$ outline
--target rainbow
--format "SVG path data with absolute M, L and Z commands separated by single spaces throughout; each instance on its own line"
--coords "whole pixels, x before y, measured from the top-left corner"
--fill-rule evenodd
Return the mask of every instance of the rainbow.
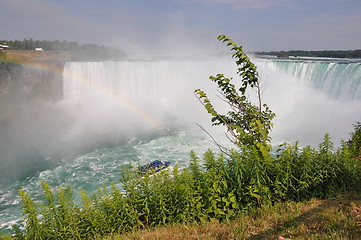
M 83 76 L 71 74 L 71 75 L 64 72 L 63 66 L 59 64 L 55 64 L 51 62 L 39 61 L 28 61 L 20 64 L 37 69 L 39 69 L 55 73 L 61 75 L 65 79 L 69 79 L 72 81 L 77 81 L 88 85 L 100 92 L 101 92 L 115 99 L 128 109 L 135 113 L 154 128 L 160 131 L 164 131 L 164 127 L 155 119 L 140 107 L 128 99 L 106 87 L 101 84 L 93 82 L 88 79 L 85 79 Z

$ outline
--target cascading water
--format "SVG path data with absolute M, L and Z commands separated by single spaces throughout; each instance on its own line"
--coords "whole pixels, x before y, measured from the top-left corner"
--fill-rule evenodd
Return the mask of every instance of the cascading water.
M 207 148 L 217 149 L 206 133 L 197 127 L 196 123 L 202 124 L 221 144 L 229 144 L 223 133 L 224 129 L 211 127 L 208 114 L 194 96 L 193 91 L 198 88 L 205 90 L 218 108 L 225 108 L 226 104 L 216 96 L 216 87 L 207 77 L 220 73 L 235 77 L 236 68 L 233 61 L 220 59 L 204 61 L 134 61 L 112 62 L 72 62 L 66 63 L 63 74 L 64 78 L 64 99 L 52 105 L 56 110 L 50 115 L 57 115 L 49 120 L 61 118 L 59 122 L 49 121 L 43 127 L 54 136 L 49 145 L 45 143 L 47 158 L 52 159 L 52 154 L 61 152 L 61 160 L 34 175 L 24 176 L 21 180 L 0 188 L 0 228 L 7 229 L 18 220 L 21 214 L 17 189 L 22 188 L 36 198 L 41 198 L 39 181 L 44 180 L 54 187 L 58 187 L 70 184 L 77 190 L 83 189 L 92 191 L 112 181 L 118 182 L 120 166 L 125 163 L 143 163 L 158 159 L 178 163 L 182 166 L 186 166 L 190 149 L 202 154 Z M 346 140 L 354 122 L 361 120 L 360 63 L 284 62 L 261 60 L 256 60 L 264 88 L 263 100 L 277 114 L 272 134 L 274 145 L 282 142 L 300 140 L 302 144 L 310 144 L 317 146 L 325 133 L 330 133 L 336 145 L 341 138 Z
M 257 63 L 260 72 L 264 79 L 268 79 L 265 94 L 266 100 L 277 115 L 275 121 L 275 127 L 273 133 L 273 138 L 276 142 L 283 141 L 294 141 L 298 140 L 303 144 L 310 144 L 317 147 L 325 133 L 329 133 L 336 145 L 339 145 L 341 139 L 348 140 L 348 134 L 352 129 L 352 124 L 361 120 L 361 101 L 360 97 L 361 91 L 361 63 L 357 62 L 353 62 L 347 63 L 343 62 L 317 61 L 313 60 L 293 61 L 279 61 L 259 60 Z
M 158 128 L 168 124 L 166 118 L 168 113 L 172 112 L 173 117 L 180 115 L 184 117 L 190 114 L 186 112 L 187 104 L 190 100 L 193 88 L 202 86 L 207 80 L 207 70 L 210 66 L 201 62 L 165 62 L 112 62 L 90 63 L 68 63 L 65 68 L 65 99 L 75 103 L 94 124 L 99 126 L 108 122 L 119 128 L 128 129 L 135 131 L 145 127 L 152 128 Z
M 350 62 L 342 61 L 344 62 L 316 61 L 267 61 L 265 63 L 268 68 L 277 70 L 296 77 L 304 83 L 322 91 L 324 91 L 332 97 L 336 99 L 357 100 L 361 99 L 361 62 Z

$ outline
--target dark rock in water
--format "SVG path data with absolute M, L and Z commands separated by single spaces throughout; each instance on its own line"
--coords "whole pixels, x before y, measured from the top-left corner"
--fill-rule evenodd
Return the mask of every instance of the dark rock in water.
M 63 82 L 62 71 L 64 66 L 64 62 L 50 61 L 39 62 L 41 61 L 27 64 L 0 62 L 0 98 L 8 97 L 10 96 L 25 99 L 30 99 L 39 98 L 45 100 L 57 101 L 63 98 Z
M 64 63 L 56 61 L 35 61 L 22 64 L 10 62 L 0 62 L 0 185 L 9 183 L 31 175 L 52 163 L 46 160 L 48 153 L 44 153 L 39 149 L 47 149 L 46 145 L 50 140 L 57 126 L 56 121 L 59 116 L 51 103 L 61 100 L 63 97 L 63 78 L 62 74 Z M 46 124 L 51 126 L 46 128 Z

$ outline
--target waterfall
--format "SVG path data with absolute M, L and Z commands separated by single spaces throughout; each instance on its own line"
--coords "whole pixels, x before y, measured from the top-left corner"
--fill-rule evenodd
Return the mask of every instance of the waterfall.
M 78 112 L 82 113 L 83 121 L 79 125 L 84 126 L 88 129 L 108 130 L 114 132 L 125 130 L 133 132 L 151 128 L 168 127 L 177 124 L 187 123 L 191 124 L 209 122 L 209 117 L 201 105 L 196 99 L 193 94 L 194 89 L 200 88 L 206 91 L 214 102 L 220 101 L 216 96 L 216 86 L 209 81 L 208 76 L 222 73 L 236 79 L 235 72 L 235 64 L 230 60 L 223 60 L 195 61 L 135 61 L 113 62 L 75 62 L 66 64 L 64 72 L 65 79 L 64 88 L 65 100 L 73 103 Z M 352 129 L 352 124 L 361 119 L 360 101 L 361 97 L 361 89 L 360 76 L 361 68 L 359 63 L 308 62 L 294 61 L 270 61 L 256 60 L 264 88 L 264 100 L 277 115 L 273 134 L 275 142 L 300 140 L 306 144 L 318 144 L 325 133 L 329 133 L 337 143 L 341 139 L 347 140 L 348 134 Z M 220 107 L 225 107 L 221 102 Z
M 305 84 L 308 84 L 315 88 L 326 92 L 331 96 L 336 99 L 359 100 L 361 99 L 361 62 L 334 62 L 326 61 L 328 62 L 316 61 L 266 61 L 265 64 L 268 68 L 273 69 L 295 76 Z
M 64 101 L 68 102 L 78 109 L 88 121 L 92 122 L 91 126 L 100 128 L 110 124 L 118 130 L 124 130 L 136 132 L 142 130 L 156 129 L 173 126 L 177 124 L 183 125 L 190 122 L 194 123 L 201 115 L 206 115 L 193 94 L 194 90 L 198 88 L 209 88 L 209 75 L 224 72 L 231 72 L 232 64 L 228 65 L 221 61 L 125 61 L 121 62 L 78 62 L 66 63 L 64 71 Z

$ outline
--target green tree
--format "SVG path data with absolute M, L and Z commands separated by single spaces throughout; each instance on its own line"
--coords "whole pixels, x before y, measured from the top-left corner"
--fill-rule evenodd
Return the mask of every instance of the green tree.
M 346 142 L 347 146 L 350 150 L 353 157 L 361 159 L 361 122 L 358 122 L 354 124 L 354 132 L 350 133 L 351 138 Z
M 250 60 L 244 52 L 242 48 L 225 35 L 219 35 L 218 40 L 225 43 L 230 46 L 233 53 L 232 57 L 236 60 L 237 69 L 237 73 L 240 77 L 241 86 L 237 89 L 236 85 L 232 83 L 233 79 L 225 77 L 224 74 L 218 74 L 215 76 L 210 76 L 210 80 L 218 84 L 220 96 L 228 105 L 230 110 L 226 114 L 222 114 L 217 111 L 204 91 L 198 89 L 194 90 L 197 97 L 212 117 L 211 121 L 213 125 L 222 125 L 226 126 L 229 140 L 239 148 L 246 149 L 252 148 L 257 150 L 260 156 L 268 158 L 271 147 L 270 143 L 271 139 L 269 135 L 273 125 L 271 120 L 276 116 L 266 104 L 262 104 L 261 97 L 261 87 L 258 73 L 255 65 Z M 253 104 L 248 97 L 248 89 L 256 90 L 257 96 L 258 104 Z

